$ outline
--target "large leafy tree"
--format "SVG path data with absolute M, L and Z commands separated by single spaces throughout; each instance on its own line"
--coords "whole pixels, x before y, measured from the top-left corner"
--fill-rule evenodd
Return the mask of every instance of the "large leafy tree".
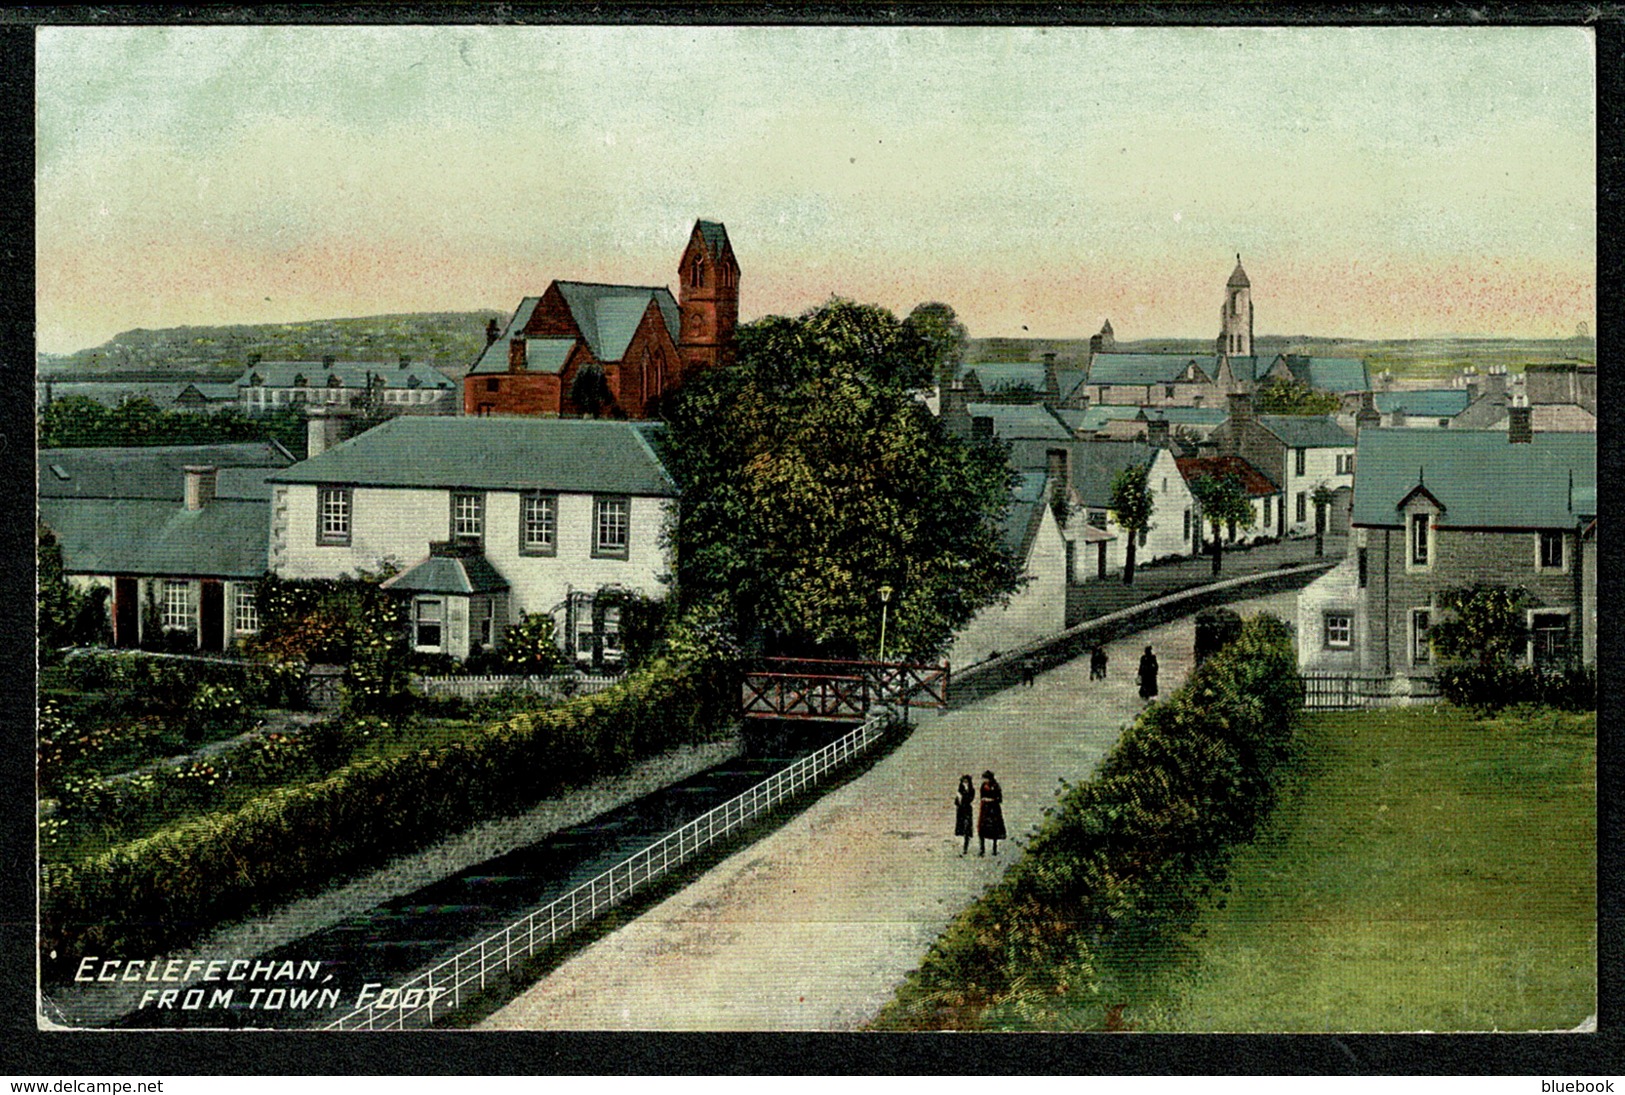
M 1114 520 L 1127 536 L 1123 583 L 1129 585 L 1133 584 L 1139 535 L 1150 527 L 1154 509 L 1154 496 L 1149 486 L 1149 465 L 1130 465 L 1119 471 L 1113 480 L 1108 508 Z
M 920 657 L 938 654 L 978 609 L 1011 593 L 1020 585 L 1019 566 L 1002 548 L 999 524 L 1009 503 L 1011 476 L 998 441 L 952 438 L 911 392 L 929 362 L 917 335 L 885 309 L 836 299 L 797 318 L 771 317 L 740 329 L 738 365 L 695 375 L 671 403 L 662 446 L 683 490 L 682 517 L 673 531 L 679 600 L 685 610 L 703 606 L 730 614 L 741 636 L 782 653 L 872 656 L 878 653 L 881 621 L 880 586 L 892 587 L 886 649 Z
M 1258 387 L 1255 402 L 1259 413 L 1290 415 L 1310 415 L 1335 414 L 1340 408 L 1340 400 L 1336 394 L 1315 390 L 1303 381 L 1290 377 L 1277 377 L 1266 381 Z
M 1212 574 L 1221 574 L 1223 545 L 1226 532 L 1231 528 L 1246 529 L 1253 527 L 1256 522 L 1256 514 L 1251 500 L 1240 481 L 1231 473 L 1218 476 L 1202 476 L 1192 481 L 1190 488 L 1211 531 L 1210 545 Z
M 931 358 L 934 375 L 939 388 L 947 389 L 958 375 L 962 365 L 968 341 L 968 333 L 951 306 L 938 302 L 928 302 L 917 305 L 905 320 L 906 325 L 913 328 L 925 341 Z

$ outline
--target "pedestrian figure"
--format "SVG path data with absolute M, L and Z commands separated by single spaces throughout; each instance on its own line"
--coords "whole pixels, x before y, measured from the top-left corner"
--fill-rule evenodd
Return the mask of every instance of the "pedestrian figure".
M 998 856 L 998 842 L 1007 835 L 1002 812 L 1002 789 L 990 770 L 983 773 L 983 781 L 980 788 L 980 812 L 978 821 L 979 855 L 986 855 L 986 841 L 993 840 L 993 854 Z
M 1155 698 L 1158 693 L 1158 680 L 1159 664 L 1151 646 L 1147 645 L 1139 663 L 1138 677 L 1139 681 L 1139 693 L 1141 698 L 1149 702 Z
M 1095 680 L 1106 680 L 1107 670 L 1108 659 L 1103 647 L 1097 644 L 1092 651 L 1090 661 L 1090 679 Z
M 1033 658 L 1029 656 L 1023 658 L 1021 662 L 1021 667 L 1024 686 L 1031 686 L 1034 684 L 1035 672 L 1035 662 Z
M 954 802 L 956 811 L 954 835 L 963 837 L 962 856 L 968 853 L 968 845 L 973 829 L 973 809 L 976 798 L 976 788 L 969 773 L 961 777 Z

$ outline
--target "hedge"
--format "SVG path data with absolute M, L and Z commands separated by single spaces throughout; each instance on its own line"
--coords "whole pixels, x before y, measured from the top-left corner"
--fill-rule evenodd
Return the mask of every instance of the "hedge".
M 1573 666 L 1552 670 L 1503 663 L 1484 665 L 1474 664 L 1448 665 L 1440 669 L 1437 679 L 1441 695 L 1453 705 L 1489 712 L 1520 704 L 1534 704 L 1574 711 L 1594 710 L 1596 706 L 1596 671 L 1594 667 Z
M 1204 662 L 1166 702 L 1152 704 L 1129 727 L 1092 781 L 1068 787 L 1008 874 L 954 920 L 873 1024 L 880 1029 L 1110 1029 L 1118 1018 L 1103 997 L 1097 959 L 1103 950 L 1155 931 L 1170 910 L 1222 880 L 1229 847 L 1250 838 L 1274 804 L 1276 771 L 1287 756 L 1303 698 L 1288 627 L 1276 618 L 1261 616 L 1248 620 L 1235 640 Z
M 319 781 L 275 790 L 234 810 L 194 818 L 127 843 L 73 866 L 46 863 L 41 870 L 41 954 L 47 980 L 70 976 L 76 956 L 87 954 L 149 955 L 189 943 L 213 925 L 305 894 L 450 835 L 480 820 L 523 810 L 565 786 L 625 767 L 636 759 L 683 743 L 712 737 L 738 699 L 729 665 L 717 659 L 674 664 L 662 658 L 603 692 L 485 727 L 451 745 L 353 762 Z

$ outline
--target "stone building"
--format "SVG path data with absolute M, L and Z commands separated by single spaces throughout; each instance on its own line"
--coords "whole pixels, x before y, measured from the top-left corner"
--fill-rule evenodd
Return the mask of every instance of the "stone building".
M 690 371 L 731 363 L 738 317 L 739 267 L 723 224 L 697 220 L 678 266 L 680 291 L 675 299 L 668 288 L 554 281 L 540 297 L 525 297 L 505 327 L 488 326 L 486 347 L 463 381 L 463 412 L 472 415 L 591 416 L 627 418 L 656 418 L 662 398 L 679 386 Z

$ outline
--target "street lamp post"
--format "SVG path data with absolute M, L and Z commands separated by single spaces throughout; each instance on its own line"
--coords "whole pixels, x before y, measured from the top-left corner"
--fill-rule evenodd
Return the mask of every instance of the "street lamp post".
M 879 660 L 885 662 L 885 644 L 887 621 L 887 614 L 890 600 L 893 590 L 889 584 L 882 584 L 877 591 L 882 602 L 882 625 L 880 637 L 880 645 Z

